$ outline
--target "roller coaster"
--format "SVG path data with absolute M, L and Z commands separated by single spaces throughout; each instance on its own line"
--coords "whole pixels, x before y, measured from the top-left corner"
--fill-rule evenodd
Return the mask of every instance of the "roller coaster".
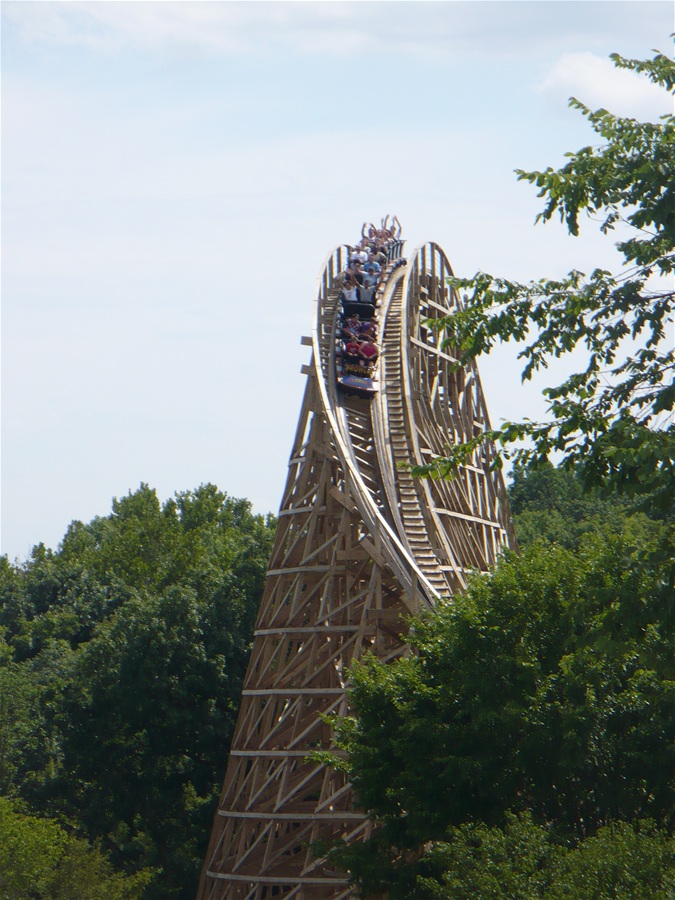
M 315 842 L 361 841 L 371 833 L 372 823 L 355 805 L 346 776 L 308 758 L 312 751 L 332 748 L 332 734 L 324 716 L 348 714 L 348 666 L 368 652 L 390 661 L 406 652 L 406 619 L 463 590 L 472 571 L 488 569 L 504 546 L 514 545 L 503 480 L 491 467 L 495 450 L 484 444 L 452 480 L 414 480 L 407 467 L 443 454 L 448 445 L 464 442 L 489 428 L 488 414 L 476 365 L 462 368 L 430 323 L 456 309 L 461 300 L 447 282 L 453 272 L 442 250 L 434 243 L 423 244 L 406 260 L 401 244 L 382 272 L 378 311 L 380 332 L 379 389 L 369 396 L 339 388 L 336 374 L 341 314 L 341 277 L 353 248 L 340 245 L 326 260 L 317 287 L 312 335 L 301 340 L 313 350 L 310 364 L 302 368 L 307 381 L 279 514 L 279 521 L 225 779 L 199 887 L 198 900 L 266 900 L 273 897 L 338 900 L 352 896 L 347 873 L 336 871 L 316 853 Z

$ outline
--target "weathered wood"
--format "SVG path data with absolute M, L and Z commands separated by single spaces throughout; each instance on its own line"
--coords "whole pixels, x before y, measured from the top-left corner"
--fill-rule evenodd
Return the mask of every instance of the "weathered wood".
M 407 617 L 464 588 L 468 570 L 488 568 L 502 546 L 513 542 L 501 477 L 489 471 L 492 449 L 481 448 L 456 479 L 446 482 L 420 482 L 400 464 L 420 463 L 489 424 L 476 368 L 454 371 L 452 351 L 443 351 L 423 320 L 444 315 L 460 301 L 445 284 L 451 269 L 439 247 L 426 243 L 405 266 L 388 268 L 385 289 L 380 292 L 381 390 L 373 401 L 339 394 L 335 382 L 335 331 L 339 290 L 334 281 L 347 262 L 348 248 L 340 247 L 328 258 L 319 281 L 310 365 L 302 367 L 309 376 L 289 463 L 289 471 L 230 756 L 197 900 L 261 900 L 272 897 L 339 900 L 351 896 L 345 873 L 336 872 L 311 850 L 315 841 L 361 841 L 370 834 L 371 824 L 353 805 L 351 788 L 342 774 L 308 759 L 312 751 L 334 747 L 325 716 L 349 713 L 346 691 L 349 665 L 368 651 L 387 662 L 408 653 L 405 634 Z

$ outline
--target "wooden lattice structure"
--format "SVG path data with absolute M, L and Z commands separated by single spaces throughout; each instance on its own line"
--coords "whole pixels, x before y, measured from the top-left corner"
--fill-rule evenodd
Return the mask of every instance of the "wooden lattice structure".
M 459 301 L 446 282 L 452 271 L 443 252 L 435 244 L 425 244 L 406 263 L 394 259 L 387 268 L 379 312 L 381 328 L 380 392 L 373 400 L 345 395 L 336 388 L 334 372 L 339 291 L 336 276 L 345 268 L 349 247 L 339 247 L 327 260 L 318 287 L 313 334 L 302 342 L 312 345 L 312 364 L 303 368 L 307 383 L 279 514 L 279 526 L 269 568 L 227 772 L 198 893 L 199 900 L 285 898 L 345 898 L 351 895 L 345 874 L 333 870 L 313 852 L 313 843 L 338 837 L 357 842 L 369 833 L 370 822 L 354 807 L 350 787 L 341 774 L 306 759 L 311 750 L 331 748 L 331 731 L 322 714 L 347 714 L 346 669 L 367 651 L 389 661 L 405 652 L 405 618 L 432 605 L 436 597 L 461 591 L 471 570 L 488 568 L 503 545 L 513 543 L 502 479 L 489 470 L 492 448 L 484 446 L 453 481 L 414 480 L 398 463 L 427 461 L 455 442 L 464 441 L 487 428 L 488 417 L 476 367 L 455 371 L 455 360 L 424 321 L 442 316 Z

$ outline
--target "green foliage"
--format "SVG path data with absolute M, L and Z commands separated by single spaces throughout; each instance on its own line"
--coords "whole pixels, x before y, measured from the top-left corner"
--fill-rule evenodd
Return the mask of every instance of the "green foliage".
M 675 892 L 675 843 L 672 837 L 658 831 L 649 823 L 639 823 L 632 827 L 624 823 L 615 823 L 598 831 L 597 835 L 581 843 L 576 851 L 565 855 L 557 866 L 549 893 L 551 900 L 592 897 L 601 900 L 624 897 L 634 900 L 670 900 Z
M 5 900 L 135 900 L 143 895 L 146 886 L 152 879 L 153 873 L 147 870 L 130 877 L 116 872 L 98 847 L 93 847 L 64 830 L 57 822 L 25 814 L 11 801 L 0 797 L 0 896 Z
M 572 235 L 579 234 L 579 215 L 601 216 L 601 230 L 606 234 L 621 226 L 622 239 L 616 244 L 626 266 L 618 275 L 598 268 L 588 276 L 576 270 L 561 278 L 519 283 L 480 272 L 471 279 L 453 279 L 454 287 L 470 292 L 464 309 L 436 323 L 447 332 L 444 344 L 463 363 L 490 350 L 497 342 L 514 341 L 525 344 L 518 357 L 524 360 L 523 380 L 547 367 L 549 361 L 582 347 L 587 354 L 587 366 L 557 386 L 545 389 L 551 418 L 543 422 L 509 422 L 475 438 L 470 444 L 455 446 L 447 456 L 413 469 L 415 475 L 449 478 L 485 439 L 497 442 L 504 457 L 512 456 L 523 465 L 536 466 L 555 454 L 580 474 L 585 484 L 641 497 L 648 494 L 650 504 L 672 511 L 675 476 L 675 426 L 669 418 L 675 403 L 675 352 L 665 334 L 673 308 L 672 275 L 675 265 L 675 117 L 666 115 L 658 125 L 615 116 L 604 109 L 593 111 L 573 98 L 569 103 L 583 114 L 603 143 L 570 154 L 562 169 L 518 173 L 518 177 L 537 186 L 546 203 L 538 219 L 546 222 L 558 214 Z M 672 93 L 675 80 L 675 62 L 658 53 L 652 60 L 629 60 L 613 55 L 616 66 L 640 73 Z M 526 439 L 526 444 L 507 449 Z
M 29 673 L 21 666 L 13 662 L 10 649 L 3 641 L 0 645 L 2 657 L 0 664 L 0 792 L 8 795 L 16 784 L 27 744 L 33 736 L 35 728 L 34 717 L 37 705 L 36 698 L 37 691 L 31 681 Z
M 516 466 L 510 474 L 509 501 L 519 545 L 525 547 L 538 540 L 546 540 L 575 551 L 585 535 L 600 532 L 625 536 L 636 546 L 647 544 L 660 529 L 660 524 L 641 512 L 635 512 L 626 498 L 599 495 L 597 491 L 584 490 L 581 479 L 573 472 L 547 464 L 533 470 Z
M 439 873 L 439 877 L 417 876 L 414 895 L 417 900 L 465 900 L 470 897 L 474 900 L 591 900 L 613 900 L 618 897 L 636 900 L 670 900 L 675 888 L 675 840 L 658 831 L 650 823 L 638 823 L 636 828 L 621 822 L 601 828 L 595 836 L 571 845 L 557 842 L 551 829 L 534 824 L 529 815 L 507 815 L 504 828 L 490 828 L 481 823 L 449 829 L 446 840 L 435 845 L 424 861 L 424 868 Z
M 60 696 L 70 683 L 70 669 L 74 656 L 69 644 L 63 640 L 54 640 L 32 659 L 17 662 L 13 657 L 13 648 L 0 637 L 0 793 L 11 796 L 55 775 L 61 761 L 60 734 L 56 721 L 56 707 Z
M 148 485 L 113 502 L 112 514 L 87 523 L 73 522 L 56 553 L 38 545 L 23 566 L 10 566 L 5 559 L 0 568 L 0 626 L 6 638 L 0 645 L 0 777 L 1 792 L 22 797 L 34 810 L 64 817 L 82 829 L 91 841 L 102 841 L 114 864 L 133 871 L 150 867 L 163 873 L 147 890 L 148 899 L 193 896 L 237 710 L 275 522 L 252 514 L 248 501 L 229 498 L 211 484 L 179 494 L 162 505 Z
M 424 874 L 430 842 L 444 842 L 448 828 L 481 821 L 491 828 L 503 828 L 507 811 L 530 812 L 537 823 L 553 823 L 559 837 L 577 841 L 593 836 L 611 822 L 634 822 L 647 816 L 668 832 L 675 824 L 675 669 L 672 651 L 675 618 L 672 535 L 665 526 L 655 527 L 648 544 L 636 547 L 626 535 L 586 535 L 574 551 L 543 543 L 530 544 L 521 557 L 510 555 L 491 574 L 474 577 L 467 592 L 412 624 L 410 657 L 386 665 L 371 657 L 353 668 L 350 696 L 356 715 L 337 722 L 340 746 L 347 752 L 346 766 L 362 806 L 380 826 L 368 842 L 338 852 L 339 860 L 353 872 L 367 894 L 387 889 L 393 897 L 415 896 L 416 875 Z

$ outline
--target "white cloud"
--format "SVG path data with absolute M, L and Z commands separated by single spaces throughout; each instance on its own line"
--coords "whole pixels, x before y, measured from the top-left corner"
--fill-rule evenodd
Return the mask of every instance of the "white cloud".
M 668 92 L 633 72 L 616 68 L 611 60 L 588 52 L 566 53 L 558 59 L 538 87 L 539 91 L 557 102 L 562 97 L 574 96 L 593 109 L 604 107 L 619 115 L 630 116 L 643 120 L 657 120 L 660 116 L 673 113 L 673 98 Z
M 569 2 L 532 3 L 525 0 L 460 0 L 401 2 L 286 2 L 222 2 L 218 0 L 194 0 L 190 2 L 126 2 L 122 0 L 35 2 L 4 0 L 3 16 L 17 28 L 24 40 L 59 45 L 82 45 L 109 54 L 128 48 L 166 52 L 246 54 L 277 50 L 293 54 L 350 56 L 381 52 L 432 57 L 441 60 L 451 53 L 467 57 L 486 52 L 502 57 L 554 51 L 573 38 L 578 42 L 580 34 L 588 47 L 600 32 L 609 41 L 631 29 L 637 41 L 667 35 L 673 18 L 665 2 L 579 2 L 573 16 L 569 14 Z
M 399 4 L 392 10 L 379 3 L 356 4 L 337 2 L 316 3 L 294 2 L 67 2 L 44 3 L 9 2 L 4 4 L 6 16 L 18 26 L 24 39 L 55 44 L 83 45 L 106 52 L 114 52 L 128 46 L 154 50 L 198 49 L 202 52 L 243 54 L 252 51 L 283 49 L 297 53 L 357 54 L 373 47 L 383 32 L 396 44 L 409 43 L 414 33 L 424 35 L 427 28 L 413 25 L 423 17 L 409 15 L 408 4 Z M 409 27 L 401 27 L 401 18 L 409 22 Z M 430 29 L 434 39 L 439 35 L 436 29 Z

